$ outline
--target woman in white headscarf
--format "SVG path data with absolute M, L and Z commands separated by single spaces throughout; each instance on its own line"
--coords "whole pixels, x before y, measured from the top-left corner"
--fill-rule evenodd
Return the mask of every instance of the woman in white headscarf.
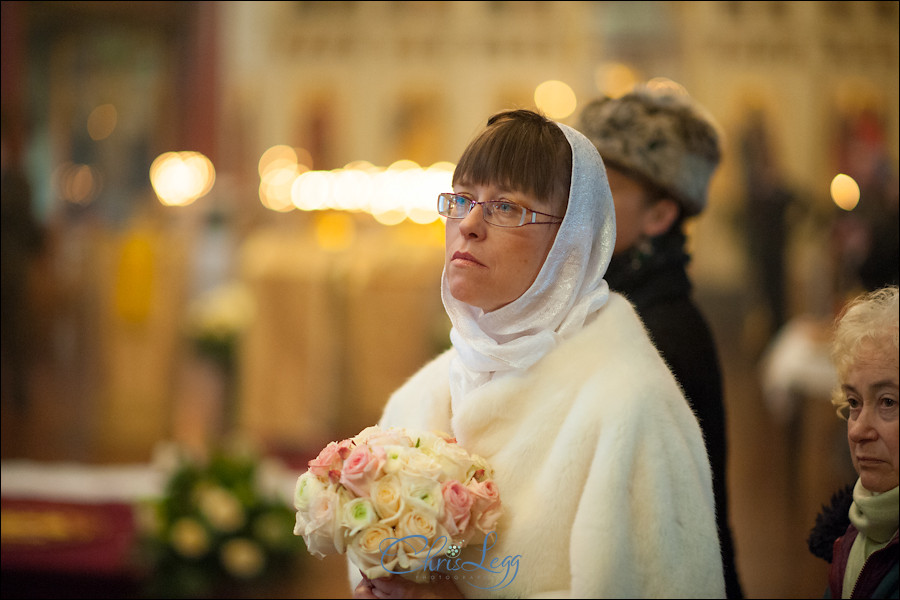
M 453 192 L 439 195 L 438 210 L 446 219 L 446 255 L 441 294 L 452 325 L 452 347 L 425 366 L 391 396 L 378 425 L 449 432 L 465 450 L 483 456 L 493 468 L 504 511 L 488 544 L 463 548 L 462 558 L 483 568 L 433 574 L 431 584 L 414 583 L 397 576 L 371 580 L 349 567 L 356 598 L 494 597 L 690 597 L 724 597 L 724 584 L 715 519 L 710 470 L 699 425 L 672 375 L 654 347 L 630 303 L 609 289 L 603 278 L 615 243 L 614 208 L 602 161 L 593 144 L 576 130 L 530 111 L 520 110 L 497 114 L 466 149 L 453 174 Z

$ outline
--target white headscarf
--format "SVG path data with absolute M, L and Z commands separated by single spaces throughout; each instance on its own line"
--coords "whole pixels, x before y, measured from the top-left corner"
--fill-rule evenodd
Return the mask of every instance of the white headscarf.
M 573 168 L 567 210 L 552 247 L 535 281 L 524 294 L 509 304 L 487 313 L 478 308 L 455 299 L 449 291 L 446 266 L 442 278 L 442 300 L 452 325 L 450 339 L 459 354 L 451 361 L 450 374 L 451 394 L 454 406 L 463 401 L 467 393 L 489 381 L 496 374 L 528 368 L 553 349 L 559 342 L 580 330 L 588 318 L 605 304 L 609 295 L 608 285 L 603 278 L 611 258 L 615 242 L 615 219 L 613 202 L 604 166 L 597 150 L 585 136 L 568 126 L 557 123 L 572 147 Z

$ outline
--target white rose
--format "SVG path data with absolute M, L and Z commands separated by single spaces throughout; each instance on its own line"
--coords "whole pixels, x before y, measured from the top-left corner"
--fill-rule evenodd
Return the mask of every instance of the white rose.
M 298 511 L 295 529 L 295 534 L 302 535 L 310 553 L 323 557 L 328 554 L 341 553 L 345 550 L 346 544 L 340 522 L 340 512 L 343 502 L 350 501 L 346 491 L 334 485 L 323 488 L 320 492 L 311 498 L 307 512 Z
M 356 498 L 342 505 L 341 514 L 341 526 L 347 529 L 347 536 L 353 536 L 362 529 L 370 525 L 378 520 L 374 506 L 370 500 L 365 498 Z
M 413 509 L 431 513 L 437 518 L 443 506 L 443 498 L 440 484 L 436 478 L 421 477 L 404 471 L 399 475 L 401 483 L 401 490 L 403 501 Z
M 385 451 L 385 462 L 382 468 L 385 473 L 395 473 L 403 469 L 406 462 L 406 456 L 409 451 L 409 447 L 397 445 L 388 445 L 384 447 Z
M 299 511 L 307 511 L 311 500 L 324 490 L 326 486 L 319 478 L 309 471 L 307 471 L 299 477 L 296 483 L 294 494 L 294 508 Z
M 428 431 L 423 431 L 419 432 L 411 433 L 408 434 L 412 442 L 412 446 L 421 451 L 428 453 L 432 452 L 436 443 L 445 441 L 436 434 L 436 433 Z

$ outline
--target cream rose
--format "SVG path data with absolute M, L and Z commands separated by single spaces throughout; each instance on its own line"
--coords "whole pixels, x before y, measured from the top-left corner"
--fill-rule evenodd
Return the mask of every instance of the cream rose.
M 469 472 L 475 464 L 472 457 L 462 448 L 458 444 L 448 442 L 441 438 L 437 438 L 432 448 L 431 453 L 435 461 L 440 465 L 442 473 L 442 480 L 454 479 L 458 481 L 467 481 L 471 476 Z
M 393 529 L 389 526 L 379 523 L 375 523 L 363 529 L 351 539 L 346 551 L 349 559 L 369 578 L 385 577 L 391 574 L 386 569 L 393 569 L 396 565 L 398 560 L 396 556 L 384 556 L 382 550 L 396 537 Z
M 405 504 L 403 501 L 403 492 L 400 479 L 396 474 L 389 474 L 376 481 L 372 486 L 370 490 L 370 496 L 375 509 L 382 522 L 389 525 L 394 525 L 398 519 Z
M 448 539 L 446 532 L 438 523 L 435 515 L 430 512 L 412 509 L 405 512 L 401 516 L 395 528 L 396 536 L 399 541 L 390 548 L 391 552 L 396 552 L 398 559 L 398 565 L 405 571 L 411 571 L 421 567 L 432 553 L 432 546 L 436 544 L 440 546 L 445 545 Z M 443 541 L 436 541 L 443 536 Z
M 402 463 L 402 470 L 411 475 L 416 475 L 433 480 L 438 481 L 442 472 L 442 467 L 440 462 L 433 457 L 423 452 L 407 452 L 401 457 Z
M 365 429 L 352 439 L 357 445 L 381 446 L 396 445 L 408 447 L 413 446 L 415 442 L 408 437 L 402 429 L 393 428 L 383 429 L 377 426 L 372 426 Z

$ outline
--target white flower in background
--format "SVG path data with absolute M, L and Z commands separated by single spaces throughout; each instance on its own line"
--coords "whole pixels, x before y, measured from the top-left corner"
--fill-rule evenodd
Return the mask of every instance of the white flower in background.
M 291 480 L 275 458 L 260 455 L 254 444 L 235 437 L 200 455 L 173 445 L 157 449 L 156 466 L 167 475 L 162 496 L 149 498 L 136 507 L 136 519 L 140 520 L 140 548 L 154 574 L 149 580 L 146 597 L 164 598 L 215 597 L 217 591 L 235 583 L 282 577 L 296 567 L 296 557 L 305 549 L 304 542 L 292 534 L 296 514 L 284 485 Z M 278 472 L 285 482 L 275 484 Z
M 173 547 L 176 551 L 183 556 L 190 558 L 197 558 L 206 554 L 210 546 L 210 541 L 209 536 L 206 530 L 199 522 L 194 519 L 188 518 L 182 518 L 173 524 L 170 533 L 170 540 Z
M 267 512 L 257 517 L 252 524 L 252 534 L 264 545 L 271 548 L 279 548 L 289 544 L 292 534 L 292 530 L 285 527 L 284 519 L 278 514 L 274 512 Z
M 194 332 L 222 338 L 243 332 L 250 323 L 255 315 L 255 306 L 249 290 L 242 283 L 232 282 L 213 289 L 197 298 L 189 307 L 188 318 Z
M 255 316 L 255 305 L 248 289 L 241 283 L 231 283 L 219 287 L 199 297 L 189 305 L 187 317 L 187 333 L 200 353 L 217 361 L 227 368 L 231 367 L 235 357 L 236 347 L 241 337 L 250 325 Z
M 235 495 L 220 486 L 200 485 L 197 490 L 197 502 L 201 513 L 214 528 L 226 533 L 236 531 L 244 525 L 246 517 L 245 512 L 240 502 Z
M 295 491 L 294 469 L 290 469 L 281 461 L 266 457 L 259 460 L 255 481 L 255 486 L 263 495 L 276 498 L 290 505 Z
M 245 579 L 250 579 L 260 574 L 265 566 L 265 556 L 259 545 L 253 541 L 245 538 L 234 538 L 223 544 L 220 553 L 220 559 L 223 565 L 229 573 L 238 578 Z

